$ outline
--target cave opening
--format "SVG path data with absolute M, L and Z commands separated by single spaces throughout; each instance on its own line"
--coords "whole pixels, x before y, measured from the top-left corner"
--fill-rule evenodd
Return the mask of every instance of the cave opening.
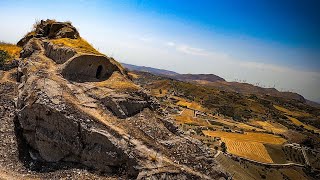
M 99 79 L 101 78 L 102 69 L 103 69 L 102 65 L 99 65 L 96 72 L 96 78 Z

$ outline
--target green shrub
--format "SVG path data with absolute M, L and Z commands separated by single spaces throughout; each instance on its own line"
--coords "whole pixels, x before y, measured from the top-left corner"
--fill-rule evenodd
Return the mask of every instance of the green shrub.
M 10 56 L 6 51 L 0 50 L 0 66 L 3 66 L 8 59 L 10 59 Z

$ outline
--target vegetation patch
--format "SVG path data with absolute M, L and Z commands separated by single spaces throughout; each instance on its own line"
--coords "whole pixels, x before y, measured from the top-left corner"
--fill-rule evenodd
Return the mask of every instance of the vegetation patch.
M 277 134 L 281 134 L 287 131 L 288 129 L 284 126 L 283 126 L 278 123 L 274 123 L 267 121 L 253 121 L 252 123 L 262 127 L 264 129 L 270 132 L 276 133 Z
M 275 108 L 280 111 L 288 115 L 296 117 L 307 117 L 311 116 L 311 114 L 304 112 L 295 111 L 291 111 L 283 107 L 275 105 L 273 105 L 274 107 Z
M 214 137 L 226 138 L 235 140 L 239 141 L 256 142 L 261 143 L 278 144 L 282 144 L 287 141 L 286 140 L 279 136 L 274 135 L 270 134 L 250 132 L 245 132 L 244 134 L 227 132 L 221 131 L 210 131 L 204 130 L 203 132 L 204 134 L 209 136 Z
M 313 131 L 317 133 L 320 133 L 320 130 L 310 125 L 305 124 L 300 121 L 297 119 L 293 117 L 287 116 L 286 116 L 291 122 L 297 126 L 304 128 L 308 130 Z
M 124 77 L 117 72 L 116 72 L 112 74 L 110 78 L 104 81 L 99 82 L 95 82 L 95 85 L 98 87 L 106 87 L 112 89 L 123 91 L 136 91 L 140 89 L 137 85 L 133 83 L 129 80 Z
M 3 64 L 16 58 L 19 58 L 20 54 L 20 52 L 22 49 L 22 48 L 12 44 L 6 43 L 4 43 L 0 42 L 0 64 Z
M 96 54 L 101 55 L 101 53 L 99 52 L 90 44 L 85 40 L 82 38 L 75 39 L 65 38 L 62 38 L 58 39 L 53 39 L 49 41 L 52 42 L 54 44 L 62 46 L 66 46 L 74 49 L 79 53 L 83 53 Z

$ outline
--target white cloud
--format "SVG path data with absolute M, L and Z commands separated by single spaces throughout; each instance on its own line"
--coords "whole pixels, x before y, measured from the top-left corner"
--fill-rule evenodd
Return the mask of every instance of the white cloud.
M 168 42 L 164 45 L 166 45 L 170 47 L 172 47 L 176 45 L 174 42 Z
M 191 55 L 205 56 L 210 55 L 208 54 L 210 53 L 205 50 L 200 48 L 196 48 L 185 45 L 181 45 L 176 47 L 177 51 L 183 52 L 183 53 Z
M 138 39 L 144 42 L 152 42 L 155 40 L 153 39 L 155 38 L 151 37 L 145 36 L 147 37 L 142 37 Z

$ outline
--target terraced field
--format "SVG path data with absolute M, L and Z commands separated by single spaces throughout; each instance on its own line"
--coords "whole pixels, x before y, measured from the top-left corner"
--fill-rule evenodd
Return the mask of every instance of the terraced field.
M 226 143 L 228 152 L 233 154 L 239 156 L 245 157 L 249 159 L 255 160 L 260 162 L 273 163 L 273 161 L 271 157 L 269 156 L 268 152 L 265 147 L 262 143 L 254 142 L 242 141 L 231 139 L 226 138 L 222 138 L 222 141 Z
M 262 128 L 268 131 L 279 134 L 285 133 L 288 129 L 284 126 L 283 126 L 278 123 L 276 123 L 268 121 L 253 121 L 250 123 L 257 125 L 262 126 Z
M 275 105 L 273 105 L 276 109 L 286 114 L 287 115 L 293 116 L 296 117 L 307 117 L 312 116 L 308 113 L 296 111 L 291 111 L 283 107 Z
M 238 156 L 244 157 L 253 160 L 261 162 L 272 163 L 273 163 L 273 161 L 268 152 L 264 144 L 275 144 L 280 145 L 287 141 L 286 140 L 278 136 L 269 134 L 261 133 L 246 132 L 245 134 L 225 132 L 223 131 L 203 131 L 204 134 L 208 136 L 215 137 L 220 137 L 222 141 L 226 143 L 227 149 L 228 152 Z
M 288 116 L 286 116 L 292 123 L 298 126 L 302 126 L 306 129 L 317 132 L 318 133 L 320 133 L 320 130 L 310 125 L 305 124 L 298 120 L 298 119 Z
M 260 143 L 277 144 L 282 144 L 287 141 L 286 140 L 280 137 L 275 135 L 262 133 L 256 132 L 245 132 L 244 134 L 227 132 L 221 131 L 211 131 L 205 130 L 202 132 L 206 135 L 213 137 L 218 137 L 232 139 L 237 141 L 256 142 Z
M 265 130 L 251 126 L 247 124 L 234 121 L 233 121 L 226 119 L 216 116 L 215 117 L 217 122 L 224 124 L 231 127 L 237 127 L 237 128 L 249 131 L 265 131 Z

